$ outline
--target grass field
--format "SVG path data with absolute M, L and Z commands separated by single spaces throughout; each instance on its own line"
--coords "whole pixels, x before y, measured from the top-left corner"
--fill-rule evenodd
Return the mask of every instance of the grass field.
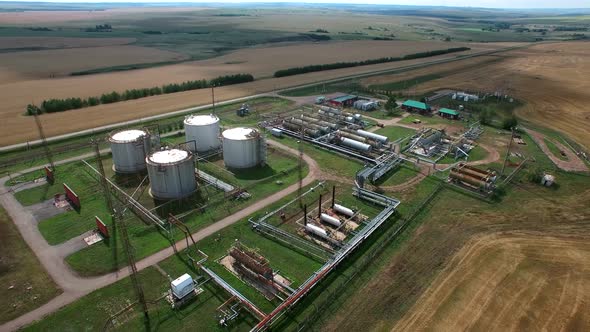
M 4 209 L 0 207 L 0 282 L 3 286 L 0 290 L 4 309 L 0 315 L 0 324 L 11 320 L 42 305 L 62 292 L 46 272 L 34 254 L 25 242 L 13 222 Z
M 376 130 L 375 133 L 386 136 L 391 140 L 389 141 L 393 141 L 413 135 L 416 131 L 409 128 L 396 126 L 389 126 Z
M 411 166 L 402 165 L 384 176 L 384 177 L 375 184 L 380 187 L 384 187 L 400 185 L 417 176 L 420 171 Z
M 567 156 L 564 156 L 561 151 L 555 144 L 551 139 L 545 138 L 544 141 L 547 146 L 552 154 L 562 160 L 568 160 Z

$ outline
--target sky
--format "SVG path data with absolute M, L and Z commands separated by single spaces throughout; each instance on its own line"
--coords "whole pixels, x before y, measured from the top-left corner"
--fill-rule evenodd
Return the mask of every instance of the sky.
M 501 8 L 590 8 L 590 0 L 392 0 L 368 0 L 364 1 L 360 0 L 307 0 L 303 1 L 291 0 L 250 0 L 246 1 L 232 0 L 208 0 L 202 1 L 180 0 L 174 0 L 170 1 L 164 0 L 92 0 L 88 1 L 70 0 L 52 0 L 48 1 L 40 0 L 20 0 L 22 1 L 65 2 L 107 2 L 111 3 L 124 2 L 155 2 L 159 3 L 174 2 L 191 2 L 195 3 L 204 2 L 230 3 L 265 2 L 296 2 L 319 3 L 375 4 L 408 5 L 437 6 L 474 7 Z M 10 0 L 0 0 L 1 2 Z

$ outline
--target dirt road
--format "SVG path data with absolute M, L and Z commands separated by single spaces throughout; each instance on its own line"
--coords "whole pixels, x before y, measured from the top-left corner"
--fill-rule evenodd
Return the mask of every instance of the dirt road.
M 540 148 L 558 168 L 567 171 L 575 171 L 584 172 L 588 171 L 588 168 L 582 160 L 572 151 L 559 142 L 553 141 L 558 148 L 565 153 L 568 160 L 561 160 L 550 151 L 545 142 L 545 135 L 527 128 L 525 128 L 528 134 L 532 137 L 535 142 Z
M 26 210 L 18 202 L 8 191 L 5 185 L 8 178 L 0 178 L 0 186 L 3 190 L 0 196 L 0 202 L 14 221 L 24 239 L 35 253 L 49 274 L 63 290 L 62 294 L 40 307 L 30 312 L 0 326 L 0 331 L 10 331 L 15 330 L 47 315 L 95 290 L 106 286 L 128 276 L 129 272 L 127 266 L 115 272 L 98 277 L 90 278 L 83 278 L 75 274 L 64 261 L 60 251 L 60 247 L 50 246 L 41 235 L 37 227 L 34 217 Z M 247 207 L 242 210 L 198 231 L 192 235 L 195 241 L 199 241 L 231 225 L 293 193 L 298 190 L 298 182 L 282 190 Z M 137 262 L 137 270 L 142 270 L 155 264 L 173 255 L 175 251 L 170 247 Z M 310 157 L 304 154 L 303 159 L 309 167 L 309 173 L 303 180 L 303 185 L 306 186 L 319 179 L 321 172 L 318 164 Z M 270 145 L 299 156 L 299 151 L 273 141 L 267 141 Z M 186 246 L 185 241 L 180 241 L 176 243 L 177 250 L 183 250 Z

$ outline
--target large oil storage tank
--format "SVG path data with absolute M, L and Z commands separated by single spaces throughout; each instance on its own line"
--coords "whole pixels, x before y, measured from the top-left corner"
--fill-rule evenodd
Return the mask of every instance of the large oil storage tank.
M 224 162 L 226 167 L 240 169 L 253 167 L 263 163 L 266 161 L 266 143 L 263 137 L 259 131 L 253 128 L 238 127 L 223 131 L 222 135 L 223 153 Z
M 175 199 L 188 196 L 195 191 L 197 185 L 196 182 L 194 162 L 194 156 L 189 150 L 175 149 L 157 151 L 149 155 L 146 159 L 148 174 L 150 182 L 150 193 L 154 198 L 161 199 Z
M 220 129 L 219 118 L 212 114 L 207 115 L 191 115 L 185 118 L 184 123 L 185 134 L 187 143 L 194 140 L 197 144 L 190 143 L 186 145 L 194 152 L 204 152 L 219 148 L 221 144 L 219 137 Z M 196 144 L 196 151 L 194 150 Z
M 113 160 L 113 169 L 119 173 L 133 173 L 145 170 L 146 168 L 146 155 L 150 150 L 150 136 L 147 131 L 136 129 L 129 129 L 115 132 L 110 135 L 109 139 Z

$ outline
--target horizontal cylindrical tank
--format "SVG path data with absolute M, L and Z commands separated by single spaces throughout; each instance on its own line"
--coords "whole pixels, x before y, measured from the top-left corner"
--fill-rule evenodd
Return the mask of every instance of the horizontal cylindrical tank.
M 116 132 L 110 135 L 109 139 L 113 160 L 113 167 L 116 172 L 123 173 L 133 173 L 145 170 L 146 168 L 146 163 L 145 158 L 150 149 L 150 136 L 145 130 L 132 129 L 130 130 L 124 130 Z
M 340 131 L 339 134 L 343 137 L 349 138 L 363 143 L 367 143 L 367 139 L 363 137 L 353 134 L 349 132 L 344 131 Z
M 347 216 L 350 217 L 354 216 L 354 211 L 348 208 L 338 204 L 334 204 L 333 210 L 336 211 L 336 212 Z
M 329 127 L 326 126 L 322 126 L 315 123 L 311 123 L 307 121 L 302 120 L 302 119 L 293 118 L 289 120 L 288 121 L 294 124 L 310 128 L 321 131 L 321 132 L 325 133 L 329 132 Z
M 329 237 L 326 231 L 323 229 L 319 227 L 312 224 L 308 224 L 306 225 L 305 226 L 305 230 L 310 233 L 323 238 L 329 238 Z
M 350 116 L 348 116 L 344 119 L 348 122 L 354 122 L 354 117 Z
M 320 217 L 321 221 L 332 225 L 336 227 L 340 227 L 342 223 L 341 223 L 339 219 L 329 215 L 325 213 L 321 213 Z
M 223 143 L 223 158 L 226 167 L 240 169 L 253 167 L 259 165 L 263 161 L 262 157 L 261 145 L 263 144 L 260 133 L 254 128 L 237 127 L 223 131 L 222 135 Z
M 378 141 L 385 144 L 388 142 L 388 137 L 370 132 L 362 130 L 361 131 L 360 129 L 356 131 L 358 135 Z
M 282 137 L 282 130 L 278 128 L 272 128 L 271 130 L 271 134 L 276 137 Z
M 283 122 L 283 127 L 289 130 L 299 133 L 301 129 L 301 126 L 287 122 Z M 314 129 L 304 128 L 304 134 L 311 137 L 318 137 L 321 135 L 319 131 Z
M 184 123 L 185 134 L 187 143 L 195 140 L 196 144 L 188 144 L 190 149 L 194 150 L 196 145 L 196 151 L 192 152 L 204 152 L 219 148 L 221 144 L 219 137 L 220 129 L 220 125 L 219 118 L 212 114 L 207 115 L 191 115 L 185 118 Z
M 342 137 L 340 140 L 342 145 L 361 151 L 366 152 L 370 152 L 372 147 L 371 146 L 371 145 L 356 141 L 348 138 Z
M 491 184 L 486 182 L 468 175 L 457 172 L 451 169 L 450 176 L 453 180 L 454 179 L 458 180 L 478 188 L 485 189 L 489 189 L 491 185 L 489 185 Z
M 331 128 L 332 130 L 336 130 L 339 127 L 337 123 L 329 122 L 316 117 L 317 116 L 309 115 L 311 116 L 303 115 L 302 114 L 301 119 L 309 121 L 319 125 Z
M 157 151 L 149 155 L 146 159 L 147 166 L 150 183 L 150 192 L 153 197 L 159 199 L 175 199 L 185 197 L 191 195 L 196 189 L 196 182 L 194 160 L 193 154 L 189 150 L 173 149 Z

